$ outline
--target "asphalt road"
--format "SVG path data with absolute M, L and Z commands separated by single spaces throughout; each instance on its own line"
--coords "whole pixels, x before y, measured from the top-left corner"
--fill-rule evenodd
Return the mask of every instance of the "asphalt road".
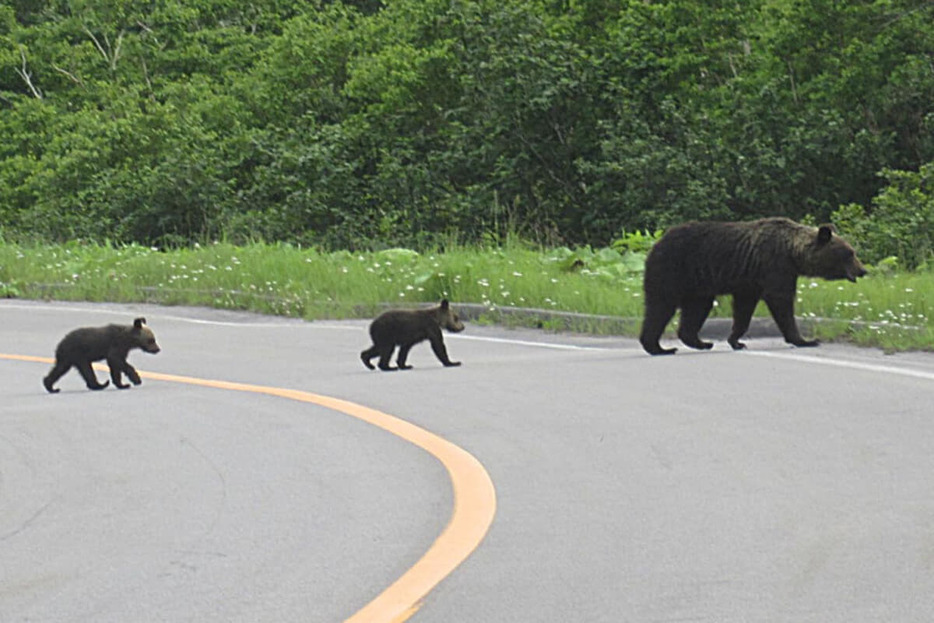
M 721 341 L 712 352 L 681 351 L 673 357 L 649 358 L 631 340 L 579 337 L 469 325 L 465 334 L 445 336 L 449 352 L 463 367 L 443 369 L 424 343 L 411 351 L 412 371 L 385 373 L 366 371 L 357 354 L 368 345 L 365 322 L 303 322 L 197 309 L 0 301 L 0 355 L 50 357 L 58 340 L 71 328 L 146 317 L 164 351 L 154 357 L 135 350 L 129 360 L 141 371 L 315 392 L 393 415 L 447 440 L 476 458 L 496 487 L 495 517 L 480 545 L 409 614 L 416 622 L 687 621 L 732 622 L 927 622 L 934 616 L 934 355 L 893 355 L 836 345 L 801 351 L 770 338 L 749 340 L 749 351 L 734 353 Z M 60 380 L 61 394 L 48 395 L 40 385 L 48 364 L 0 358 L 0 623 L 170 621 L 343 621 L 412 569 L 458 513 L 470 512 L 469 496 L 455 506 L 450 474 L 439 459 L 405 439 L 332 408 L 272 395 L 145 377 L 142 387 L 88 392 L 75 371 Z

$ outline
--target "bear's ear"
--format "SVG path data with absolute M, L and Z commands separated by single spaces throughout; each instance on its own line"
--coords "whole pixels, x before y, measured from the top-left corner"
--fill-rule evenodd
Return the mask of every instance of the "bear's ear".
M 818 245 L 823 245 L 827 243 L 831 240 L 833 233 L 833 227 L 829 225 L 822 225 L 819 229 L 817 239 Z
M 446 298 L 441 300 L 440 309 L 443 311 L 447 311 L 449 307 L 449 302 Z
M 145 318 L 141 317 L 140 318 L 136 318 L 134 321 L 134 329 L 139 330 L 142 328 L 143 324 L 147 323 L 146 322 Z

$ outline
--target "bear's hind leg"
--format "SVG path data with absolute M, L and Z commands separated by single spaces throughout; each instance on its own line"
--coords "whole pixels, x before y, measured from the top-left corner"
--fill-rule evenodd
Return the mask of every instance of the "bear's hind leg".
M 407 358 L 408 354 L 414 343 L 404 343 L 400 345 L 400 346 L 397 358 L 397 365 L 399 370 L 405 370 L 412 369 L 412 365 L 407 365 Z
M 640 334 L 640 341 L 645 351 L 652 355 L 672 354 L 676 352 L 676 348 L 665 349 L 660 346 L 659 340 L 669 322 L 674 315 L 677 308 L 676 304 L 662 303 L 651 301 L 647 296 L 646 300 L 644 320 Z
M 386 371 L 396 370 L 396 368 L 390 365 L 391 357 L 396 345 L 391 343 L 388 345 L 379 346 L 379 354 L 380 358 L 378 364 L 379 370 Z
M 375 370 L 375 366 L 371 362 L 372 359 L 379 355 L 379 350 L 375 344 L 368 349 L 361 352 L 361 359 L 366 367 L 371 370 Z
M 728 338 L 728 342 L 734 350 L 741 350 L 746 348 L 745 344 L 739 341 L 740 339 L 747 331 L 760 296 L 760 292 L 756 291 L 742 291 L 734 293 L 732 298 L 733 306 L 733 323 L 730 337 Z
M 43 385 L 49 393 L 57 393 L 61 390 L 54 388 L 54 384 L 71 368 L 71 363 L 64 363 L 60 361 L 57 361 L 53 368 L 43 380 Z
M 713 343 L 702 341 L 698 335 L 713 306 L 714 298 L 695 297 L 683 299 L 681 307 L 681 316 L 678 337 L 687 346 L 701 350 L 707 350 L 713 348 Z
M 75 366 L 85 381 L 88 388 L 92 390 L 101 390 L 107 387 L 110 382 L 106 381 L 102 384 L 99 383 L 93 370 L 90 361 L 81 361 L 83 362 L 76 363 Z

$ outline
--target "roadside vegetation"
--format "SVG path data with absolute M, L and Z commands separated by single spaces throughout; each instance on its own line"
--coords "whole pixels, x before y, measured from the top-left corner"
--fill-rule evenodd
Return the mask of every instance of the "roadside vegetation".
M 743 220 L 770 215 L 825 222 L 842 205 L 854 219 L 874 216 L 874 198 L 934 162 L 934 8 L 930 0 L 746 0 L 742 2 L 603 0 L 111 0 L 0 2 L 0 226 L 7 237 L 62 243 L 77 239 L 174 248 L 212 240 L 285 242 L 329 250 L 432 249 L 451 239 L 472 246 L 511 232 L 545 246 L 604 246 L 620 232 L 663 229 L 686 220 Z
M 745 220 L 774 215 L 812 223 L 833 222 L 875 272 L 857 285 L 800 281 L 798 316 L 824 319 L 811 332 L 890 348 L 933 348 L 930 324 L 934 243 L 934 5 L 930 0 L 750 0 L 742 2 L 595 0 L 170 0 L 34 0 L 0 3 L 0 295 L 210 305 L 313 318 L 367 316 L 379 306 L 433 301 L 444 295 L 491 310 L 522 307 L 640 319 L 642 261 L 657 232 L 687 220 Z M 714 313 L 729 315 L 727 300 Z
M 314 319 L 370 317 L 384 307 L 435 302 L 446 296 L 456 303 L 477 303 L 489 312 L 479 318 L 495 318 L 497 310 L 518 308 L 608 316 L 632 320 L 621 329 L 597 321 L 585 326 L 592 332 L 614 331 L 635 336 L 642 314 L 641 283 L 645 249 L 625 247 L 539 249 L 516 243 L 494 248 L 454 248 L 439 252 L 419 253 L 403 248 L 371 252 L 322 252 L 290 245 L 257 243 L 245 246 L 217 243 L 164 251 L 136 245 L 24 245 L 0 243 L 0 295 L 10 297 L 200 305 Z M 930 306 L 934 298 L 934 275 L 931 271 L 897 272 L 884 263 L 857 284 L 800 279 L 797 315 L 809 324 L 807 331 L 825 339 L 844 339 L 889 350 L 933 349 L 934 329 Z M 517 322 L 553 329 L 545 314 L 532 314 Z M 729 298 L 723 298 L 712 315 L 730 317 Z M 759 315 L 768 313 L 760 304 Z

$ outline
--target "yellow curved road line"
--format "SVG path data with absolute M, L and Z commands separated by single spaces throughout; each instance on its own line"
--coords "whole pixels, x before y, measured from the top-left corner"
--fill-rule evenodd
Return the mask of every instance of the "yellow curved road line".
M 148 379 L 236 391 L 264 394 L 313 404 L 346 414 L 383 429 L 423 449 L 439 460 L 448 472 L 453 488 L 454 508 L 448 524 L 425 554 L 405 573 L 373 600 L 345 621 L 345 623 L 400 623 L 410 618 L 420 607 L 426 595 L 467 558 L 479 545 L 487 533 L 496 511 L 496 496 L 492 480 L 478 460 L 463 449 L 432 433 L 394 416 L 348 401 L 303 391 L 150 372 L 140 372 L 140 376 Z M 0 359 L 16 360 L 52 364 L 54 360 L 42 357 L 0 354 Z M 105 366 L 94 366 L 105 371 Z

